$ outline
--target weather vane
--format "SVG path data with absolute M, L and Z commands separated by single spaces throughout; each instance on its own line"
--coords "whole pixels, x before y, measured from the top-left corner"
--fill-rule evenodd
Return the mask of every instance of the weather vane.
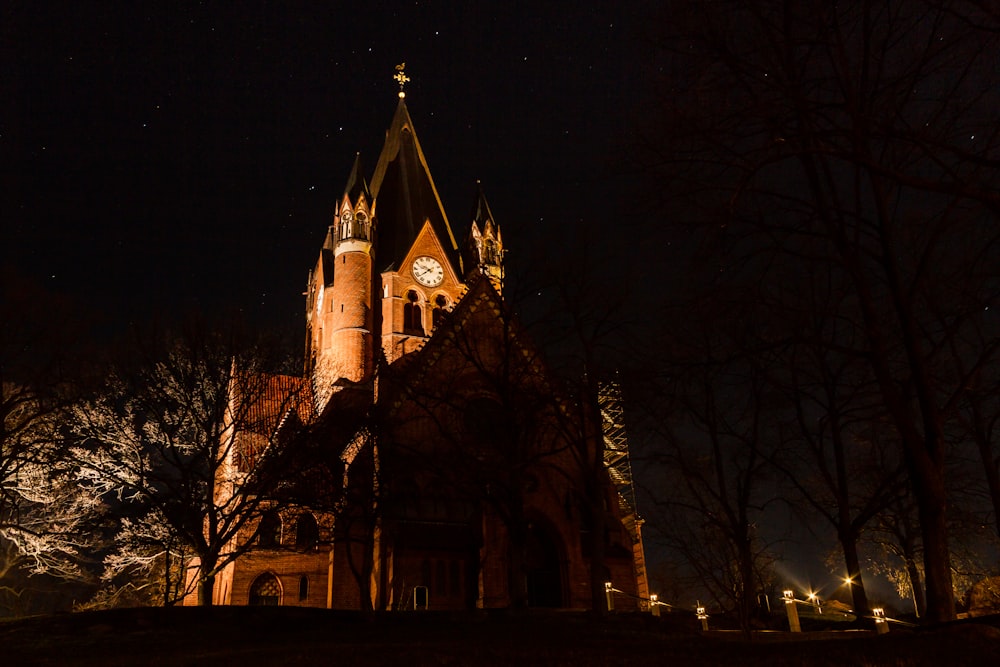
M 399 92 L 398 94 L 401 99 L 406 97 L 403 89 L 406 83 L 410 81 L 410 78 L 405 75 L 405 69 L 406 63 L 404 62 L 399 64 L 395 68 L 397 73 L 393 77 L 399 84 Z

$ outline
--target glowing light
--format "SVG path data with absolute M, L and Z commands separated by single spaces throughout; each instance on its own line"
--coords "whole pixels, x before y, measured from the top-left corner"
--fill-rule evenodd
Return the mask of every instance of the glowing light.
M 844 584 L 849 586 L 854 584 L 854 580 L 853 582 L 853 577 L 849 576 L 848 576 L 843 579 Z

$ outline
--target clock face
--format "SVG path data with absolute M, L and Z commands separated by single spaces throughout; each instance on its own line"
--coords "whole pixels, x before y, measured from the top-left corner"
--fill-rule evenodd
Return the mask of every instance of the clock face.
M 435 259 L 428 256 L 421 256 L 414 261 L 412 267 L 412 273 L 417 282 L 424 286 L 433 287 L 439 285 L 443 280 L 443 266 Z

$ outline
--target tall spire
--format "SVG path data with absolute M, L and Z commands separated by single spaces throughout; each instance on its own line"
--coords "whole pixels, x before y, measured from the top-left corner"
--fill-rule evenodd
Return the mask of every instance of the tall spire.
M 371 193 L 375 199 L 379 225 L 379 271 L 399 266 L 425 223 L 429 222 L 453 265 L 455 273 L 461 275 L 461 262 L 456 241 L 416 133 L 404 99 L 400 98 L 371 181 Z

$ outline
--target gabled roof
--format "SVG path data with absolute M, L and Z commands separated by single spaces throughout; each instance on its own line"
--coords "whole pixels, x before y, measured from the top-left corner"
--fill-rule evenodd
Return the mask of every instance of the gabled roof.
M 430 220 L 432 227 L 443 245 L 457 275 L 462 275 L 457 245 L 404 101 L 400 99 L 371 181 L 371 192 L 375 199 L 377 220 L 376 242 L 380 271 L 392 268 L 398 268 L 426 220 Z
M 508 312 L 508 307 L 492 282 L 479 273 L 470 282 L 466 291 L 453 310 L 445 315 L 423 347 L 396 360 L 391 366 L 397 371 L 395 389 L 399 390 L 406 386 L 417 386 L 428 378 L 434 377 L 429 368 L 449 354 L 470 355 L 490 354 L 491 349 L 502 355 L 513 355 L 504 361 L 535 367 L 529 374 L 547 383 L 551 376 L 539 350 L 521 326 L 517 317 Z M 474 343 L 464 350 L 456 348 L 473 342 L 475 340 L 486 344 Z M 498 336 L 508 340 L 495 347 Z M 481 358 L 472 360 L 474 367 L 486 359 Z

